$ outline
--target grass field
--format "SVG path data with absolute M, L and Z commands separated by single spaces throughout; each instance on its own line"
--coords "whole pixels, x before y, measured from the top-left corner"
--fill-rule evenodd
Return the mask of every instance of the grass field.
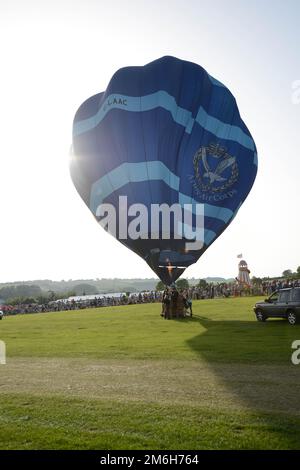
M 256 322 L 252 310 L 254 298 L 194 301 L 194 318 L 190 319 L 166 321 L 159 316 L 160 306 L 156 304 L 103 308 L 70 312 L 37 314 L 9 317 L 0 322 L 0 339 L 7 343 L 7 365 L 0 365 L 0 449 L 261 449 L 300 449 L 300 368 L 291 364 L 291 342 L 300 338 L 300 326 L 291 327 L 284 321 L 271 320 L 263 324 Z

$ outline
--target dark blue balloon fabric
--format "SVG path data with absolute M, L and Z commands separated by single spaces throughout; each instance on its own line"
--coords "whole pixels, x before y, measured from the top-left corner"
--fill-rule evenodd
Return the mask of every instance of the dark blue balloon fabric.
M 203 246 L 198 251 L 186 251 L 184 239 L 152 239 L 149 232 L 149 239 L 120 239 L 126 246 L 141 256 L 165 283 L 169 284 L 178 278 L 185 268 L 196 261 L 231 222 L 253 185 L 257 171 L 257 153 L 255 143 L 240 114 L 234 97 L 224 85 L 212 77 L 199 65 L 172 57 L 163 57 L 144 66 L 122 68 L 114 74 L 105 92 L 93 96 L 82 104 L 76 114 L 73 125 L 73 156 L 71 166 L 72 179 L 80 195 L 95 216 L 99 204 L 110 203 L 118 208 L 120 195 L 126 195 L 128 206 L 135 203 L 144 204 L 150 210 L 151 204 L 192 204 L 193 210 L 199 202 L 204 205 L 204 229 Z

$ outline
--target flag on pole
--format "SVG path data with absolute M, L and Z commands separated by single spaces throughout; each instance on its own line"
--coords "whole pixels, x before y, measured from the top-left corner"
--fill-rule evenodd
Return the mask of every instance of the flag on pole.
M 241 254 L 237 255 L 237 258 L 242 258 L 243 256 L 244 255 Z

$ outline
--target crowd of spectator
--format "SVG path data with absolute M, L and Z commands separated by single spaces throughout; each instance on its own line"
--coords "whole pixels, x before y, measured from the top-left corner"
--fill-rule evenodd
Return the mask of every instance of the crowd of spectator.
M 146 291 L 148 292 L 133 293 L 128 295 L 123 293 L 118 295 L 114 294 L 109 294 L 92 297 L 91 296 L 54 301 L 43 304 L 33 303 L 29 304 L 7 305 L 0 306 L 0 309 L 7 315 L 60 311 L 77 310 L 87 308 L 115 306 L 159 302 L 163 302 L 163 291 Z M 236 297 L 250 295 L 262 295 L 267 296 L 279 289 L 291 287 L 300 287 L 300 280 L 280 280 L 264 281 L 257 285 L 246 287 L 236 282 L 228 283 L 206 283 L 202 286 L 195 286 L 185 289 L 185 295 L 187 299 L 193 300 L 210 299 L 224 297 L 222 298 Z
M 274 292 L 280 289 L 287 288 L 296 287 L 300 287 L 300 279 L 292 280 L 287 279 L 285 280 L 277 280 L 262 282 L 262 289 L 264 294 L 266 295 L 270 295 Z
M 116 306 L 143 303 L 160 302 L 162 297 L 162 293 L 155 291 L 150 291 L 141 293 L 125 295 L 127 294 L 114 295 L 116 294 L 97 296 L 91 298 L 91 296 L 86 296 L 87 298 L 83 296 L 77 299 L 68 299 L 48 302 L 47 304 L 40 304 L 34 303 L 28 304 L 6 305 L 1 306 L 0 309 L 7 315 L 23 314 L 30 313 L 54 312 L 100 307 Z

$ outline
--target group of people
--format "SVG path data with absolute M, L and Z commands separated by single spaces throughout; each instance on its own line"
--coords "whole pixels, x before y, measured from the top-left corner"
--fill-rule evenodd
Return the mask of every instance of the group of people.
M 287 279 L 285 280 L 280 280 L 266 281 L 262 283 L 263 294 L 266 295 L 270 295 L 276 291 L 280 289 L 296 287 L 300 287 L 300 280 Z
M 126 295 L 127 294 L 113 295 L 96 296 L 93 298 L 74 300 L 76 299 L 52 301 L 44 304 L 32 303 L 28 304 L 22 303 L 15 305 L 6 305 L 0 306 L 0 310 L 3 310 L 4 314 L 9 315 L 35 313 L 67 311 L 74 310 L 80 310 L 90 308 L 116 306 L 146 303 L 156 302 L 160 302 L 162 298 L 162 293 L 154 291 L 148 291 L 148 292 Z
M 188 315 L 192 315 L 192 300 L 210 299 L 224 297 L 234 297 L 248 295 L 263 295 L 268 296 L 277 290 L 284 288 L 295 287 L 300 287 L 300 280 L 281 280 L 264 281 L 260 284 L 250 288 L 246 288 L 235 283 L 207 283 L 203 286 L 193 286 L 186 289 L 177 290 L 175 286 L 166 287 L 164 291 L 150 291 L 130 294 L 110 295 L 96 296 L 92 298 L 76 300 L 74 299 L 54 301 L 43 304 L 34 303 L 28 304 L 6 305 L 0 306 L 0 309 L 7 315 L 56 311 L 77 310 L 86 308 L 116 306 L 149 303 L 158 302 L 162 302 L 162 316 L 167 319 L 172 318 L 180 318 Z
M 189 295 L 188 290 L 177 290 L 175 286 L 165 288 L 162 297 L 162 309 L 161 316 L 166 319 L 177 318 L 182 318 L 188 315 L 192 318 L 192 301 Z
M 195 286 L 188 289 L 188 296 L 194 300 L 219 298 L 222 297 L 226 298 L 231 297 L 252 296 L 267 296 L 280 289 L 294 287 L 300 287 L 300 280 L 286 279 L 287 280 L 279 279 L 280 280 L 264 281 L 258 284 L 254 284 L 250 286 L 246 286 L 236 282 L 208 283 L 204 287 Z

